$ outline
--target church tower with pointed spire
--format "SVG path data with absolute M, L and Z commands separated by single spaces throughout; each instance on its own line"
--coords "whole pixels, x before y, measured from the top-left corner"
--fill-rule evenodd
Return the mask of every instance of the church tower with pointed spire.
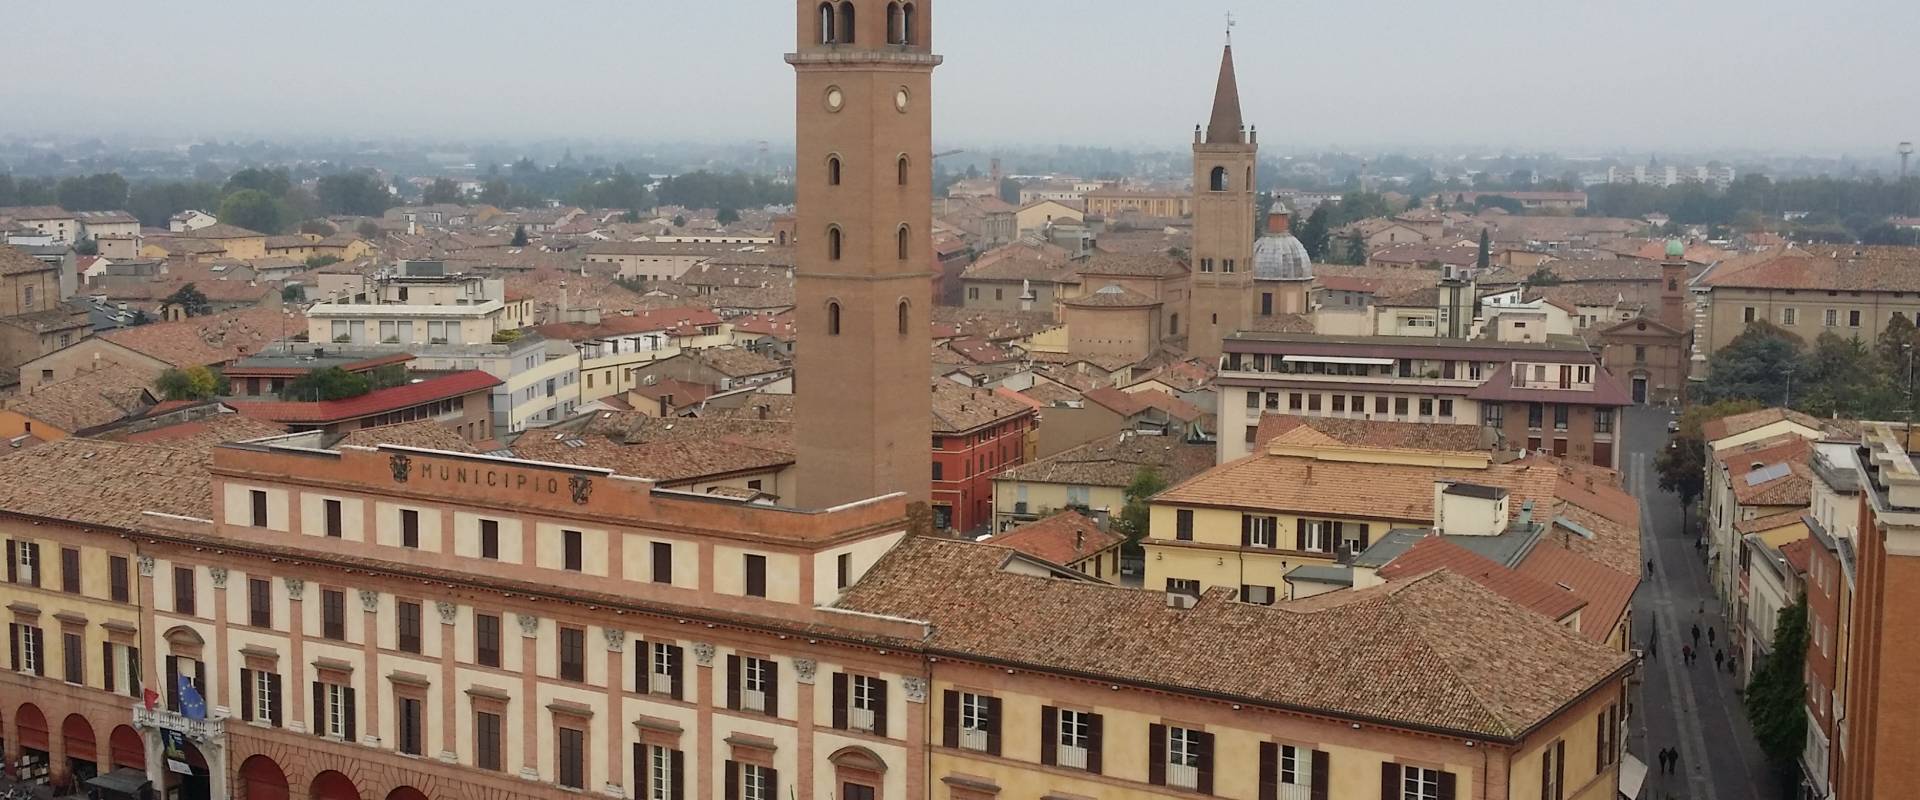
M 1192 273 L 1187 330 L 1168 332 L 1174 335 L 1186 334 L 1190 355 L 1212 361 L 1219 359 L 1224 338 L 1245 327 L 1253 294 L 1257 171 L 1257 135 L 1243 123 L 1231 42 L 1224 49 L 1210 120 L 1204 129 L 1196 128 L 1194 148 Z

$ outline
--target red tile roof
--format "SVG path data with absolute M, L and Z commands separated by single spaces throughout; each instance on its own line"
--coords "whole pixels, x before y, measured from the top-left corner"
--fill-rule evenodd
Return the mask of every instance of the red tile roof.
M 501 380 L 483 371 L 474 370 L 456 373 L 401 386 L 378 390 L 356 397 L 339 400 L 315 402 L 233 402 L 233 406 L 238 412 L 253 418 L 282 423 L 324 424 L 360 418 L 484 391 L 500 384 Z
M 1451 570 L 1519 604 L 1556 621 L 1563 619 L 1584 607 L 1587 601 L 1556 585 L 1517 572 L 1437 535 L 1431 535 L 1418 541 L 1411 547 L 1377 571 L 1378 576 L 1389 581 L 1415 577 L 1439 569 Z
M 1120 543 L 1124 539 L 1120 535 L 1101 529 L 1095 521 L 1074 511 L 1065 511 L 1020 527 L 992 538 L 990 544 L 1007 547 L 1029 556 L 1062 566 L 1069 565 Z
M 1618 571 L 1562 545 L 1557 537 L 1578 536 L 1570 532 L 1550 529 L 1516 568 L 1520 574 L 1566 589 L 1587 603 L 1581 612 L 1580 633 L 1590 641 L 1605 642 L 1624 613 L 1639 583 L 1639 571 L 1629 574 Z

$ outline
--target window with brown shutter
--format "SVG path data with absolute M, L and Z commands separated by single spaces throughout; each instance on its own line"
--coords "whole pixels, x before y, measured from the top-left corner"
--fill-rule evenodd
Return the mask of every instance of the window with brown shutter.
M 250 490 L 250 496 L 251 526 L 263 528 L 268 527 L 268 501 L 267 493 L 262 490 Z
M 846 589 L 852 582 L 852 555 L 848 553 L 841 553 L 836 558 L 836 589 Z
M 420 653 L 422 649 L 422 608 L 419 602 L 401 600 L 396 602 L 396 647 L 403 652 Z
M 195 570 L 191 567 L 175 567 L 173 571 L 174 581 L 174 609 L 176 613 L 190 616 L 196 614 L 195 581 Z
M 559 630 L 558 642 L 559 650 L 559 677 L 564 680 L 579 682 L 585 681 L 585 633 L 584 629 L 561 626 Z
M 557 745 L 558 771 L 558 783 L 563 787 L 577 789 L 584 788 L 585 763 L 584 732 L 577 729 L 563 727 L 558 730 Z
M 268 578 L 248 578 L 248 595 L 249 625 L 258 628 L 272 628 L 271 584 Z
M 325 535 L 329 538 L 341 538 L 343 534 L 343 524 L 342 501 L 335 499 L 324 499 L 323 504 L 325 519 Z
M 85 682 L 84 639 L 79 633 L 62 633 L 62 653 L 65 682 L 83 686 Z
M 424 701 L 415 697 L 402 697 L 397 699 L 397 749 L 402 753 L 412 755 L 421 755 L 423 751 L 424 729 Z
M 476 712 L 474 716 L 475 758 L 476 766 L 482 769 L 494 771 L 501 771 L 503 767 L 501 742 L 502 722 L 500 715 L 487 712 Z
M 80 594 L 82 585 L 81 566 L 81 554 L 79 548 L 63 548 L 61 553 L 62 571 L 62 591 L 74 594 Z
M 484 667 L 500 667 L 500 618 L 490 614 L 473 614 L 473 662 Z
M 344 642 L 346 625 L 345 596 L 342 590 L 323 590 L 321 594 L 322 630 L 323 638 Z
M 1149 783 L 1161 786 L 1167 785 L 1167 727 L 1159 724 L 1150 724 L 1148 734 L 1148 751 Z M 1389 800 L 1383 796 L 1383 800 Z
M 762 598 L 766 597 L 766 560 L 765 556 L 753 554 L 744 555 L 744 569 L 745 591 L 746 596 Z
M 1189 509 L 1177 509 L 1176 514 L 1176 539 L 1182 541 L 1193 541 L 1193 524 L 1194 520 L 1193 511 Z
M 123 556 L 114 555 L 109 557 L 110 587 L 110 597 L 112 601 L 122 603 L 130 602 L 130 576 L 129 559 Z

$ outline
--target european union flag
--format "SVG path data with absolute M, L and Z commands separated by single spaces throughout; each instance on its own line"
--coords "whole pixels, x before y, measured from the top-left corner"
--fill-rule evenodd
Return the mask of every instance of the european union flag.
M 178 676 L 178 692 L 180 699 L 181 712 L 185 717 L 195 720 L 205 720 L 207 716 L 207 706 L 204 698 L 193 685 L 186 675 Z

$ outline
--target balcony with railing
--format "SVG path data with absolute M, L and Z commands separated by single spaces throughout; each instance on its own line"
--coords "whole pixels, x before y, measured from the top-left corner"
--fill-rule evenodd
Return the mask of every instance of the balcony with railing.
M 961 728 L 959 739 L 959 745 L 964 749 L 985 752 L 988 747 L 988 735 L 986 730 L 971 728 Z
M 1167 785 L 1172 787 L 1190 790 L 1197 789 L 1199 781 L 1198 766 L 1178 764 L 1168 764 L 1166 776 Z
M 766 709 L 766 695 L 764 691 L 747 689 L 741 692 L 739 705 L 742 710 L 765 713 Z
M 656 672 L 649 676 L 649 689 L 652 694 L 673 694 L 673 676 Z
M 1082 747 L 1067 745 L 1061 745 L 1058 749 L 1056 761 L 1059 766 L 1074 769 L 1086 769 L 1088 764 L 1088 750 Z
M 870 733 L 874 732 L 875 726 L 875 714 L 873 709 L 849 708 L 848 719 L 848 726 L 851 730 Z

